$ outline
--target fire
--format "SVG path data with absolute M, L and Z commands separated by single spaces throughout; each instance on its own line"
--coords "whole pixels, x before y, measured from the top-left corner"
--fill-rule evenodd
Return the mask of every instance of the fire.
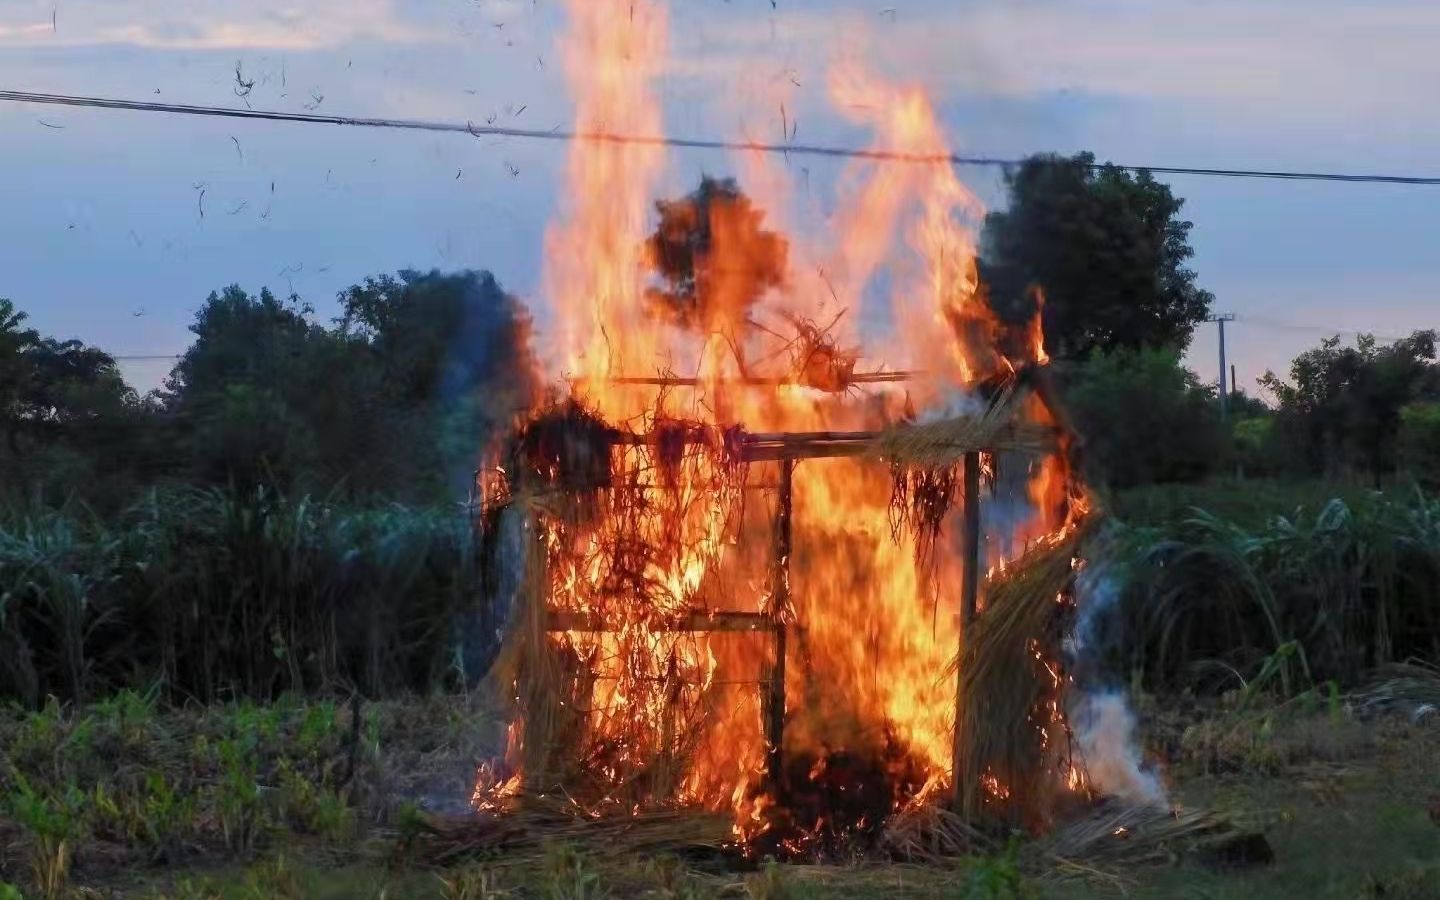
M 551 306 L 551 373 L 569 384 L 569 398 L 536 412 L 504 474 L 505 491 L 529 477 L 533 551 L 526 578 L 545 600 L 523 663 L 546 684 L 510 683 L 518 710 L 505 765 L 482 774 L 475 803 L 492 809 L 530 784 L 542 790 L 578 775 L 594 808 L 678 801 L 734 811 L 737 836 L 752 839 L 788 815 L 800 833 L 869 829 L 897 808 L 939 800 L 954 763 L 955 687 L 944 674 L 960 641 L 958 583 L 963 561 L 954 541 L 933 541 L 894 525 L 892 473 L 868 459 L 739 462 L 736 434 L 875 432 L 962 401 L 975 384 L 1004 385 L 1046 357 L 1039 313 L 1009 360 L 1006 328 L 987 304 L 976 268 L 976 230 L 984 209 L 947 162 L 951 149 L 926 94 L 846 64 L 830 76 L 831 101 L 873 131 L 876 150 L 934 161 L 899 165 L 858 162 L 848 174 L 832 230 L 799 245 L 779 234 L 763 209 L 725 183 L 709 182 L 688 199 L 651 206 L 667 160 L 658 146 L 586 139 L 571 145 L 564 208 L 546 238 L 544 291 Z M 665 66 L 666 9 L 654 0 L 568 0 L 569 32 L 562 45 L 580 132 L 664 133 L 655 85 Z M 1062 454 L 1041 461 L 1029 485 L 1035 517 L 1021 529 L 1024 542 L 1055 532 L 1073 518 L 1072 477 Z M 857 347 L 857 323 L 881 269 L 901 274 L 887 303 L 896 323 L 894 339 L 873 358 Z M 757 686 L 783 661 L 785 798 L 767 778 L 766 695 Z M 789 194 L 784 172 L 752 153 L 738 163 L 770 202 Z M 777 510 L 772 487 L 793 476 L 793 534 L 775 561 Z M 857 383 L 859 371 L 927 373 L 907 385 Z M 1030 421 L 1055 424 L 1047 405 L 1032 396 L 1024 410 Z M 944 506 L 955 485 L 940 473 L 926 483 Z M 757 621 L 784 624 L 786 657 L 776 640 Z M 593 437 L 591 457 L 573 450 L 575 434 Z M 988 774 L 984 790 L 1002 800 L 1010 791 Z M 561 742 L 578 758 L 555 758 Z

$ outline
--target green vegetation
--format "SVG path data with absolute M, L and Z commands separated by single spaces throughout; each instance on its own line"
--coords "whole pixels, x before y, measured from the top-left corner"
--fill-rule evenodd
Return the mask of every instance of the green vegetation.
M 1292 472 L 1379 480 L 1396 472 L 1403 462 L 1424 477 L 1434 462 L 1427 451 L 1435 448 L 1433 426 L 1423 407 L 1440 399 L 1440 365 L 1436 365 L 1436 331 L 1421 331 L 1383 348 L 1371 335 L 1361 335 L 1353 347 L 1341 347 L 1338 337 L 1323 341 L 1320 347 L 1299 355 L 1292 364 L 1289 383 L 1269 372 L 1261 382 L 1277 399 L 1276 437 Z
M 1431 759 L 1440 721 L 1355 715 L 1369 694 L 1288 703 L 1268 692 L 1245 703 L 1238 691 L 1218 700 L 1180 704 L 1143 695 L 1139 703 L 1150 742 L 1169 759 L 1176 801 L 1261 822 L 1277 857 L 1273 865 L 1235 870 L 1183 856 L 1168 865 L 1120 865 L 1099 858 L 1077 867 L 1048 859 L 1043 842 L 1015 841 L 994 854 L 927 864 L 774 865 L 739 873 L 676 857 L 618 854 L 603 845 L 553 843 L 542 854 L 495 854 L 434 864 L 406 849 L 405 823 L 420 815 L 408 798 L 463 802 L 476 760 L 502 738 L 481 709 L 459 698 L 413 697 L 362 706 L 358 746 L 350 706 L 285 697 L 271 703 L 167 708 L 150 696 L 125 692 L 85 708 L 51 704 L 36 713 L 11 709 L 0 717 L 0 740 L 9 749 L 0 772 L 0 896 L 53 897 L 127 896 L 159 900 L 311 900 L 319 898 L 378 900 L 588 900 L 636 896 L 674 900 L 859 898 L 863 900 L 1015 900 L 1052 897 L 1290 897 L 1299 886 L 1314 898 L 1426 897 L 1440 879 L 1429 803 L 1440 794 L 1440 772 Z M 332 819 L 317 798 L 326 798 L 345 815 Z
M 116 895 L 172 900 L 295 898 L 545 898 L 1016 898 L 1074 896 L 1421 897 L 1440 893 L 1434 857 L 1440 776 L 1431 757 L 1440 724 L 1414 712 L 1440 700 L 1440 499 L 1440 376 L 1434 331 L 1391 344 L 1329 340 L 1294 360 L 1288 379 L 1262 379 L 1273 407 L 1235 392 L 1222 419 L 1214 391 L 1183 367 L 1180 353 L 1213 301 L 1195 282 L 1181 200 L 1147 174 L 1133 176 L 1083 156 L 1032 160 L 1010 176 L 1011 207 L 987 219 L 981 273 L 1002 319 L 1028 322 L 1040 298 L 1060 389 L 1083 438 L 1083 461 L 1112 522 L 1087 555 L 1106 604 L 1087 635 L 1141 710 L 1152 756 L 1167 761 L 1181 801 L 1264 819 L 1275 865 L 1236 874 L 1174 853 L 1172 867 L 1063 866 L 1037 841 L 1013 841 L 1004 852 L 925 865 L 775 866 L 740 872 L 671 857 L 634 858 L 605 846 L 553 844 L 542 854 L 483 854 L 436 863 L 420 854 L 432 810 L 465 807 L 478 763 L 504 740 L 482 702 L 466 693 L 488 664 L 497 622 L 466 501 L 486 445 L 538 394 L 525 311 L 486 272 L 382 274 L 341 292 L 339 319 L 323 324 L 301 300 L 231 286 L 208 297 L 191 327 L 195 338 L 160 391 L 139 398 L 103 351 L 37 334 L 10 300 L 0 304 L 0 703 L 0 900 Z M 761 252 L 749 294 L 783 281 L 786 245 L 733 182 L 706 180 L 693 195 L 659 206 L 653 303 L 673 324 L 725 333 L 741 327 L 745 310 L 715 307 L 702 270 L 712 214 L 731 215 Z M 1032 664 L 1027 638 L 1043 625 L 1021 622 L 1007 634 L 1014 666 L 996 668 L 981 695 L 998 697 L 1015 666 Z M 1072 577 L 1069 551 L 1049 562 L 1062 585 Z M 1376 685 L 1376 670 L 1411 659 L 1422 661 Z M 1057 588 L 1046 588 L 1033 612 L 1049 621 Z M 1019 697 L 1020 726 L 1037 701 Z
M 367 279 L 341 293 L 342 316 L 327 328 L 295 297 L 283 301 L 266 290 L 251 295 L 235 285 L 210 295 L 195 316 L 194 339 L 162 389 L 142 399 L 123 384 L 113 359 L 94 348 L 40 337 L 9 300 L 0 300 L 0 472 L 0 499 L 60 506 L 78 497 L 108 516 L 126 507 L 156 484 L 221 487 L 243 494 L 259 487 L 364 502 L 377 498 L 420 505 L 449 504 L 468 491 L 481 448 L 536 390 L 526 314 L 488 273 L 402 273 Z
M 1208 314 L 1214 297 L 1196 285 L 1196 274 L 1184 265 L 1194 253 L 1188 242 L 1192 224 L 1179 218 L 1184 201 L 1146 171 L 1135 175 L 1110 165 L 1098 166 L 1092 153 L 1066 158 L 1042 154 L 1029 159 L 1007 175 L 1008 205 L 988 215 L 982 238 L 982 274 L 998 312 L 1011 321 L 1028 320 L 1036 310 L 1038 291 L 1043 291 L 1045 329 L 1051 354 L 1064 359 L 1084 359 L 1093 352 L 1187 346 L 1194 329 Z
M 1440 490 L 1440 401 L 1423 402 L 1415 401 L 1400 408 L 1400 427 L 1397 439 L 1400 467 L 1406 471 L 1410 472 L 1421 485 L 1431 491 Z
M 1116 490 L 1147 484 L 1196 481 L 1218 471 L 1228 454 L 1228 437 L 1212 391 L 1201 387 L 1193 374 L 1180 365 L 1178 354 L 1167 350 L 1119 350 L 1106 353 L 1098 351 L 1066 372 L 1065 403 L 1084 439 L 1084 462 L 1088 474 Z
M 1416 492 L 1408 496 L 1373 495 L 1348 503 L 1340 497 L 1286 514 L 1271 513 L 1263 522 L 1237 523 L 1200 508 L 1156 524 L 1116 525 L 1096 562 L 1111 569 L 1119 595 L 1113 615 L 1101 624 L 1114 630 L 1106 639 L 1116 649 L 1115 669 L 1132 672 L 1154 686 L 1193 685 L 1201 669 L 1236 688 L 1265 672 L 1277 673 L 1288 691 L 1304 690 L 1331 679 L 1351 685 L 1376 666 L 1411 658 L 1440 660 L 1440 501 Z
M 53 701 L 33 713 L 12 707 L 0 713 L 0 811 L 0 843 L 23 851 L 24 870 L 0 858 L 0 877 L 23 878 L 41 897 L 64 897 L 75 882 L 145 881 L 171 870 L 264 860 L 266 879 L 290 871 L 274 854 L 299 850 L 317 862 L 325 853 L 354 858 L 376 834 L 389 834 L 405 814 L 407 798 L 434 793 L 449 805 L 465 801 L 478 760 L 500 737 L 484 710 L 460 698 L 413 698 L 369 705 L 303 702 L 287 695 L 263 706 L 245 703 L 181 708 L 160 707 L 155 696 L 124 692 L 82 708 Z
M 388 506 L 349 508 L 301 497 L 292 500 L 260 487 L 243 494 L 207 488 L 153 491 L 110 524 L 82 507 L 13 513 L 0 521 L 0 694 L 36 707 L 49 694 L 71 701 L 134 685 L 159 684 L 169 698 L 273 697 L 284 691 L 314 691 L 354 685 L 371 695 L 460 681 L 453 649 L 464 642 L 453 631 L 473 604 L 477 585 L 470 521 L 458 513 Z

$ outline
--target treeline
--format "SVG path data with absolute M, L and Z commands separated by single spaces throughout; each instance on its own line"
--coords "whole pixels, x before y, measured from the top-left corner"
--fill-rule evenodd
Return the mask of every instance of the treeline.
M 1440 487 L 1440 370 L 1436 364 L 1436 332 L 1425 330 L 1385 347 L 1368 336 L 1345 348 L 1334 338 L 1295 359 L 1285 379 L 1268 373 L 1259 385 L 1265 399 L 1238 391 L 1228 398 L 1230 417 L 1222 420 L 1217 393 L 1181 365 L 1195 328 L 1209 315 L 1214 298 L 1198 286 L 1189 239 L 1192 224 L 1181 217 L 1184 201 L 1146 172 L 1130 173 L 1082 155 L 1031 157 L 1007 176 L 1008 204 L 987 217 L 981 243 L 981 274 L 995 308 L 1013 322 L 1043 314 L 1048 347 L 1066 386 L 1067 401 L 1086 441 L 1090 477 L 1118 489 L 1158 483 L 1194 482 L 1222 474 L 1301 479 L 1325 478 L 1373 485 L 1414 479 L 1431 488 Z
M 1334 337 L 1293 360 L 1288 380 L 1268 372 L 1260 383 L 1270 403 L 1237 390 L 1228 397 L 1228 418 L 1222 415 L 1217 392 L 1182 366 L 1178 352 L 1163 349 L 1100 351 L 1062 367 L 1068 404 L 1083 435 L 1091 477 L 1117 490 L 1152 484 L 1197 482 L 1213 477 L 1238 475 L 1289 480 L 1316 479 L 1375 487 L 1414 483 L 1427 490 L 1440 489 L 1440 366 L 1436 360 L 1436 331 L 1422 331 L 1383 347 L 1368 335 L 1346 348 Z
M 195 316 L 192 343 L 160 389 L 141 397 L 125 384 L 114 359 L 94 347 L 39 335 L 13 303 L 0 299 L 0 697 L 73 699 L 152 681 L 177 700 L 349 687 L 377 693 L 469 680 L 483 672 L 497 627 L 483 598 L 471 523 L 461 510 L 482 448 L 537 397 L 527 314 L 486 272 L 406 272 L 366 279 L 339 294 L 339 316 L 323 323 L 298 299 L 229 287 L 208 297 Z M 1267 402 L 1236 392 L 1223 419 L 1218 396 L 1181 364 L 1182 352 L 1213 299 L 1197 286 L 1180 198 L 1148 175 L 1099 166 L 1085 156 L 1035 158 L 1010 174 L 1010 205 L 985 222 L 980 273 L 995 309 L 1015 323 L 1041 313 L 1067 407 L 1082 433 L 1087 475 L 1114 491 L 1234 476 L 1440 487 L 1440 379 L 1434 331 L 1384 346 L 1367 336 L 1348 348 L 1333 339 L 1295 359 L 1287 379 L 1266 376 Z M 670 316 L 701 307 L 710 232 L 692 215 L 692 230 L 663 229 Z M 757 229 L 762 218 L 732 183 L 709 182 L 681 202 L 741 204 Z M 1367 558 L 1423 542 L 1376 527 L 1358 536 L 1351 549 Z M 1281 586 L 1290 570 L 1257 556 L 1264 578 Z M 1409 565 L 1365 577 L 1366 585 L 1408 577 Z M 778 279 L 779 269 L 756 276 L 757 295 Z M 1414 634 L 1440 621 L 1427 611 Z M 1435 509 L 1417 496 L 1429 524 Z M 1301 596 L 1286 608 L 1309 609 Z
M 282 300 L 265 289 L 253 295 L 234 285 L 208 297 L 190 328 L 195 337 L 161 389 L 141 398 L 125 384 L 112 357 L 77 341 L 59 341 L 38 335 L 11 301 L 0 300 L 0 472 L 6 473 L 0 492 L 7 501 L 53 506 L 79 500 L 108 512 L 118 511 L 152 485 L 219 486 L 242 493 L 259 487 L 357 502 L 375 500 L 441 504 L 462 495 L 487 436 L 529 404 L 535 385 L 525 310 L 486 273 L 405 272 L 366 279 L 340 294 L 341 315 L 327 326 L 316 322 L 312 310 L 295 298 Z
M 12 302 L 0 300 L 0 695 L 34 705 L 51 695 L 67 700 L 97 696 L 124 686 L 156 684 L 173 700 L 272 696 L 288 691 L 359 689 L 371 695 L 469 681 L 483 672 L 495 630 L 481 597 L 472 523 L 462 507 L 482 447 L 530 402 L 536 387 L 525 312 L 487 273 L 402 273 L 368 279 L 340 294 L 340 316 L 326 326 L 300 301 L 230 287 L 207 298 L 190 329 L 196 337 L 161 389 L 142 397 L 125 384 L 113 359 L 96 348 L 39 336 Z

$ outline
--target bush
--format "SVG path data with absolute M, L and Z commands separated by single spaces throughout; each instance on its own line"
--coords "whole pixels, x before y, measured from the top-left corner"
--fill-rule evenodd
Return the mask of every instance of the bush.
M 1400 410 L 1401 424 L 1398 441 L 1402 467 L 1420 484 L 1430 490 L 1440 490 L 1440 403 L 1417 403 L 1407 405 Z
M 1195 375 L 1182 367 L 1177 353 L 1165 349 L 1094 354 L 1068 376 L 1064 398 L 1084 441 L 1086 463 L 1091 477 L 1116 489 L 1154 483 L 1196 481 L 1214 472 L 1225 460 L 1228 439 L 1212 393 L 1198 384 Z
M 1096 568 L 1118 578 L 1118 604 L 1106 626 L 1116 668 L 1140 673 L 1156 687 L 1193 686 L 1197 663 L 1208 663 L 1233 688 L 1237 681 L 1274 673 L 1283 692 L 1302 690 L 1329 679 L 1351 684 L 1375 666 L 1412 657 L 1440 659 L 1440 502 L 1417 493 L 1401 500 L 1374 494 L 1352 505 L 1337 497 L 1315 512 L 1276 516 L 1261 524 L 1241 525 L 1195 508 L 1181 521 L 1149 526 L 1116 526 Z
M 1246 476 L 1279 476 L 1287 473 L 1286 459 L 1278 443 L 1275 417 L 1269 413 L 1237 417 L 1231 426 L 1232 458 L 1235 467 Z
M 394 506 L 347 508 L 259 489 L 240 493 L 212 490 L 154 491 L 110 527 L 83 509 L 14 511 L 0 527 L 0 694 L 34 706 L 47 694 L 73 700 L 123 686 L 161 681 L 173 696 L 211 699 L 239 694 L 260 698 L 351 684 L 372 693 L 405 688 L 428 688 L 447 676 L 456 614 L 478 597 L 473 537 L 468 520 L 455 512 Z

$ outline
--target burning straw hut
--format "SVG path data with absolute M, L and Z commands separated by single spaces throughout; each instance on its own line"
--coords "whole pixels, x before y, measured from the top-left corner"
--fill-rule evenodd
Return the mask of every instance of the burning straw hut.
M 996 317 L 976 276 L 974 229 L 983 210 L 944 160 L 950 151 L 925 95 L 844 66 L 830 80 L 837 108 L 873 128 L 875 149 L 910 159 L 904 166 L 863 163 L 826 232 L 790 237 L 770 227 L 761 206 L 784 208 L 786 175 L 758 156 L 742 158 L 749 196 L 731 182 L 707 181 L 691 196 L 649 209 L 664 150 L 654 143 L 578 140 L 571 148 L 567 207 L 547 237 L 544 290 L 551 307 L 548 358 L 561 397 L 531 410 L 485 478 L 486 522 L 508 521 L 520 535 L 520 589 L 494 678 L 511 714 L 507 753 L 479 775 L 475 805 L 504 817 L 557 803 L 589 820 L 648 820 L 680 807 L 719 811 L 749 851 L 830 856 L 865 843 L 899 853 L 960 846 L 985 818 L 1037 827 L 1087 788 L 1082 765 L 1069 751 L 1062 652 L 1077 547 L 1091 515 L 1073 463 L 1075 445 L 1050 391 L 1039 315 L 1017 326 Z M 577 108 L 576 132 L 662 133 L 654 88 L 666 35 L 662 4 L 572 1 L 565 51 Z M 860 333 L 861 310 L 873 301 L 872 275 L 888 266 L 896 288 L 886 307 L 897 325 L 887 337 Z
M 969 823 L 992 817 L 1039 825 L 1056 807 L 1059 794 L 1084 795 L 1084 771 L 1071 755 L 1064 717 L 1060 644 L 1085 510 L 1066 466 L 1055 511 L 1061 523 L 995 580 L 977 617 L 980 572 L 985 563 L 979 513 L 982 493 L 999 459 L 1064 459 L 1073 441 L 1053 414 L 1046 373 L 1033 366 L 994 381 L 977 412 L 875 430 L 764 432 L 653 417 L 644 431 L 616 427 L 573 399 L 534 415 L 512 441 L 502 490 L 491 499 L 526 521 L 522 590 L 496 673 L 512 705 L 511 743 L 505 763 L 482 774 L 476 802 L 495 810 L 546 793 L 565 796 L 589 814 L 621 814 L 685 804 L 733 809 L 736 837 L 769 851 L 834 855 L 861 841 L 895 840 L 886 827 L 917 820 L 916 809 L 954 805 Z M 795 601 L 806 582 L 796 578 L 796 468 L 845 459 L 888 476 L 890 541 L 910 548 L 915 573 L 939 579 L 937 541 L 958 557 L 960 581 L 934 589 L 959 599 L 957 640 L 929 676 L 929 687 L 949 683 L 950 766 L 935 767 L 892 720 L 851 721 L 834 731 L 825 716 L 862 717 L 877 711 L 844 703 L 847 684 L 817 684 L 806 604 Z M 717 578 L 684 582 L 692 567 L 712 565 Z M 725 596 L 737 583 L 753 586 L 751 597 Z M 721 561 L 726 549 L 743 560 L 732 572 Z M 943 526 L 959 519 L 958 541 Z M 803 729 L 787 743 L 787 726 Z M 758 512 L 747 500 L 763 496 Z

